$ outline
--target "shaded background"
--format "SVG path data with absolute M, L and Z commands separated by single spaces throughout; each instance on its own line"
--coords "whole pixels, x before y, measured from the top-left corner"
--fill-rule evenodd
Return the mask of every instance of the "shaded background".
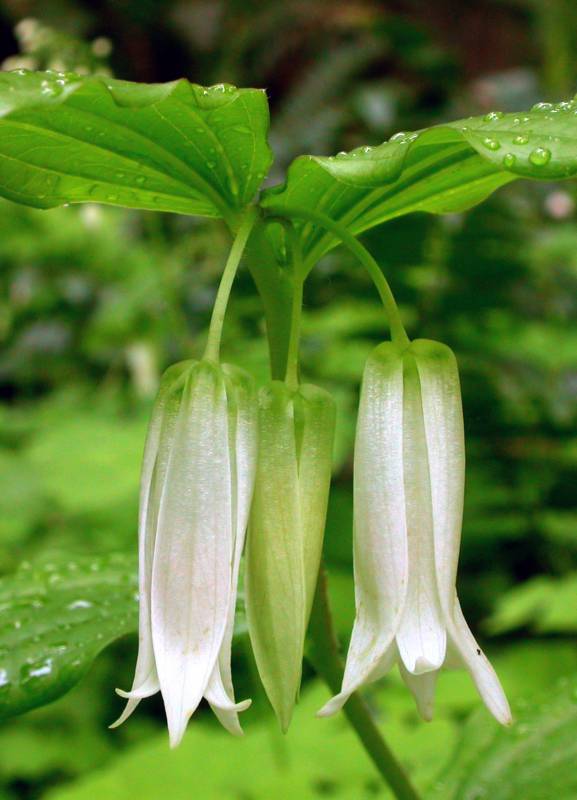
M 529 699 L 576 670 L 577 588 L 577 234 L 574 185 L 518 182 L 465 215 L 407 217 L 363 237 L 389 276 L 411 336 L 441 339 L 454 348 L 461 365 L 469 466 L 459 590 L 466 615 L 487 646 L 511 696 Z M 139 463 L 147 417 L 161 372 L 170 362 L 202 352 L 211 306 L 229 242 L 219 223 L 89 206 L 41 212 L 0 203 L 0 572 L 9 574 L 22 561 L 50 552 L 99 553 L 134 548 Z M 576 87 L 577 18 L 570 0 L 488 0 L 459 7 L 448 0 L 379 3 L 310 0 L 202 2 L 3 0 L 0 4 L 0 59 L 5 69 L 23 67 L 106 71 L 129 80 L 162 81 L 183 77 L 204 84 L 223 82 L 267 88 L 272 112 L 271 138 L 277 159 L 268 182 L 279 183 L 289 162 L 301 152 L 326 154 L 384 140 L 394 133 L 497 108 L 510 111 L 572 96 Z M 239 751 L 204 713 L 180 752 L 167 754 L 160 701 L 148 700 L 125 727 L 113 733 L 105 728 L 120 710 L 112 687 L 130 683 L 136 641 L 125 640 L 101 656 L 83 683 L 56 704 L 0 725 L 0 798 L 124 798 L 161 796 L 259 800 L 279 784 L 283 797 L 388 797 L 342 722 L 322 723 L 310 719 L 316 700 L 326 696 L 307 671 L 302 710 L 287 741 L 277 736 L 245 643 L 234 653 L 238 694 L 256 699 L 246 716 L 247 740 Z M 337 624 L 345 640 L 353 613 L 351 569 L 351 458 L 358 385 L 366 355 L 386 334 L 385 320 L 370 282 L 345 253 L 325 257 L 306 286 L 302 376 L 331 390 L 340 404 L 335 470 L 326 545 Z M 424 783 L 450 755 L 462 721 L 478 702 L 466 675 L 441 680 L 436 723 L 419 725 L 411 702 L 393 675 L 370 699 L 404 761 Z M 239 274 L 225 330 L 224 355 L 266 380 L 267 369 L 261 310 L 247 271 Z

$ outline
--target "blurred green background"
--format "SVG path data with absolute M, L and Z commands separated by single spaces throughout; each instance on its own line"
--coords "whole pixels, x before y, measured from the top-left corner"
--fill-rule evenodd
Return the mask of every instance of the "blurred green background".
M 466 616 L 488 650 L 510 696 L 522 703 L 546 691 L 577 668 L 577 234 L 574 184 L 529 184 L 520 180 L 466 215 L 408 217 L 365 235 L 365 241 L 387 272 L 411 335 L 443 340 L 455 350 L 461 367 L 467 438 L 468 476 L 459 589 Z M 201 355 L 215 289 L 230 241 L 222 225 L 193 219 L 88 206 L 42 212 L 0 203 L 0 572 L 10 574 L 20 563 L 53 553 L 96 554 L 131 550 L 135 545 L 139 462 L 148 415 L 162 369 L 180 358 Z M 0 5 L 0 56 L 5 70 L 20 67 L 107 71 L 130 80 L 163 81 L 183 76 L 203 84 L 222 82 L 267 88 L 273 116 L 271 138 L 277 159 L 269 181 L 279 182 L 289 161 L 301 152 L 324 154 L 382 141 L 391 134 L 494 109 L 512 110 L 573 95 L 577 83 L 577 19 L 570 0 L 485 0 L 456 6 L 451 0 L 381 2 L 325 0 L 187 0 L 1 0 Z M 328 694 L 306 670 L 301 706 L 287 738 L 279 736 L 257 683 L 247 643 L 241 640 L 234 656 L 238 697 L 253 696 L 254 707 L 243 716 L 247 737 L 239 744 L 222 733 L 205 710 L 198 714 L 181 750 L 169 754 L 159 699 L 147 700 L 123 729 L 107 731 L 121 706 L 112 689 L 130 684 L 137 644 L 131 637 L 106 650 L 79 687 L 58 702 L 0 725 L 0 800 L 158 797 L 236 800 L 389 797 L 343 720 L 315 721 L 312 714 Z M 359 381 L 367 353 L 386 336 L 386 323 L 371 283 L 348 255 L 337 250 L 322 261 L 306 286 L 302 376 L 333 391 L 339 406 L 335 472 L 325 548 L 339 633 L 345 643 L 352 622 L 351 529 L 352 443 Z M 449 760 L 464 719 L 479 702 L 466 674 L 441 677 L 435 723 L 419 723 L 410 698 L 394 674 L 368 696 L 394 748 L 422 786 Z M 237 281 L 225 329 L 224 356 L 266 380 L 268 367 L 261 309 L 250 276 L 243 270 Z

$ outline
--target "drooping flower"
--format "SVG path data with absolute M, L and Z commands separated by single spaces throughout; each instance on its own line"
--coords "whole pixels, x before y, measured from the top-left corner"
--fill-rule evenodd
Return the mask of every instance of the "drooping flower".
M 288 728 L 300 685 L 304 644 L 320 563 L 330 480 L 335 414 L 334 402 L 326 391 L 310 385 L 303 385 L 294 391 L 278 380 L 261 390 L 259 398 L 259 453 L 256 482 L 247 543 L 245 585 L 249 633 L 260 676 L 283 732 Z
M 235 703 L 231 674 L 230 658 L 239 568 L 254 483 L 256 463 L 256 400 L 249 376 L 236 368 L 207 361 L 190 361 L 172 366 L 164 375 L 150 425 L 142 467 L 139 525 L 139 588 L 140 604 L 139 649 L 132 691 L 117 692 L 128 699 L 125 710 L 114 726 L 122 724 L 142 699 L 161 690 L 166 711 L 171 745 L 176 747 L 203 696 L 207 699 L 222 724 L 232 733 L 241 733 L 237 714 L 249 706 L 251 700 Z
M 486 706 L 499 722 L 507 724 L 511 719 L 508 703 L 496 674 L 476 642 L 462 614 L 455 587 L 462 519 L 465 466 L 465 454 L 460 386 L 456 360 L 450 348 L 433 341 L 417 340 L 402 352 L 390 342 L 375 348 L 367 363 L 363 380 L 355 445 L 354 504 L 354 557 L 356 616 L 341 691 L 318 713 L 324 717 L 337 711 L 355 690 L 384 676 L 397 661 L 402 677 L 414 696 L 420 714 L 427 720 L 432 718 L 436 678 L 441 667 L 459 665 L 467 667 Z

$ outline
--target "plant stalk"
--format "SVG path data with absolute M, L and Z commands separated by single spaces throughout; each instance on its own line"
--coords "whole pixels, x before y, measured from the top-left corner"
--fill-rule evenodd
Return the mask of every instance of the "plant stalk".
M 377 262 L 369 252 L 347 229 L 324 214 L 309 209 L 273 208 L 267 209 L 271 214 L 281 217 L 301 219 L 318 224 L 333 233 L 356 257 L 366 269 L 373 281 L 381 298 L 389 322 L 392 341 L 403 349 L 409 345 L 409 339 L 404 328 L 397 305 L 389 285 Z
M 406 773 L 389 748 L 381 734 L 366 703 L 358 693 L 353 693 L 343 708 L 343 712 L 354 729 L 375 766 L 398 800 L 421 800 Z M 342 681 L 343 667 L 339 652 L 339 648 L 333 624 L 329 603 L 326 572 L 321 565 L 309 628 L 309 635 L 311 646 L 308 655 L 314 667 L 335 694 L 340 691 Z
M 210 323 L 204 358 L 213 361 L 219 361 L 220 347 L 224 320 L 232 286 L 241 259 L 251 232 L 257 218 L 257 213 L 255 207 L 249 207 L 239 226 L 222 275 L 214 305 Z

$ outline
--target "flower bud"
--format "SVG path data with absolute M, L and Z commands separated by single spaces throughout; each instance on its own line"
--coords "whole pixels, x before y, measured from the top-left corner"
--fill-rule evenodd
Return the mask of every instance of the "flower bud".
M 438 671 L 451 662 L 467 667 L 490 713 L 506 725 L 510 720 L 509 706 L 497 677 L 466 624 L 456 594 L 456 575 L 462 523 L 465 466 L 463 422 L 458 368 L 452 351 L 440 343 L 418 339 L 402 352 L 392 343 L 381 344 L 370 356 L 364 372 L 355 448 L 354 503 L 354 541 L 356 616 L 341 692 L 318 713 L 328 715 L 339 709 L 354 690 L 386 674 L 396 661 L 424 719 L 432 718 L 434 689 Z
M 224 726 L 233 733 L 241 733 L 237 714 L 251 702 L 235 703 L 230 670 L 230 655 L 239 568 L 253 488 L 256 463 L 256 401 L 250 378 L 240 370 L 206 361 L 189 361 L 169 368 L 163 378 L 153 413 L 145 450 L 141 482 L 139 532 L 139 590 L 140 596 L 139 651 L 132 691 L 118 693 L 128 698 L 126 709 L 115 725 L 125 721 L 142 698 L 162 691 L 172 747 L 180 742 L 189 719 L 204 695 Z
M 304 384 L 295 392 L 282 383 L 275 381 L 261 391 L 259 399 L 259 453 L 256 482 L 247 543 L 245 586 L 249 632 L 260 676 L 283 731 L 288 729 L 300 684 L 304 644 L 320 563 L 330 481 L 335 415 L 334 401 L 323 389 Z

